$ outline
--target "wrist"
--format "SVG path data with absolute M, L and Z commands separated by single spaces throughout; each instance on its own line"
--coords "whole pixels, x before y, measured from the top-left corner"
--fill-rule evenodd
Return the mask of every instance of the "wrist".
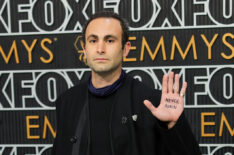
M 177 122 L 171 121 L 173 122 L 169 122 L 167 125 L 168 129 L 170 129 L 174 127 L 176 123 Z

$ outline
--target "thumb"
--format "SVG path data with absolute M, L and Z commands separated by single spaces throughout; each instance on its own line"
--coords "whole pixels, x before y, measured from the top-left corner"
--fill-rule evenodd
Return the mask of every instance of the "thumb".
M 148 100 L 144 100 L 143 102 L 148 109 L 153 113 L 154 112 L 156 112 L 157 108 L 155 108 L 155 106 Z

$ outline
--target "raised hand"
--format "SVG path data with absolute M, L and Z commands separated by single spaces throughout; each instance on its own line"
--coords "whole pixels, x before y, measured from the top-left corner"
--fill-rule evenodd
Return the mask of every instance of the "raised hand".
M 162 87 L 162 94 L 160 104 L 157 108 L 148 100 L 144 100 L 144 103 L 145 105 L 157 119 L 162 120 L 160 121 L 168 122 L 168 127 L 169 129 L 173 127 L 176 123 L 184 109 L 184 95 L 186 91 L 187 86 L 187 82 L 184 82 L 180 91 L 179 93 L 179 80 L 180 78 L 178 74 L 176 74 L 174 78 L 174 72 L 170 72 L 169 75 L 165 75 L 163 76 Z

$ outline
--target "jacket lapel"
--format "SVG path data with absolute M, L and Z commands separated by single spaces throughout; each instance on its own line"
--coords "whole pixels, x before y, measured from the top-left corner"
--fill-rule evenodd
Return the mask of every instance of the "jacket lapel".
M 84 101 L 82 102 L 83 101 L 79 102 L 84 104 L 83 105 L 81 112 L 79 116 L 76 117 L 79 118 L 75 121 L 73 126 L 75 127 L 74 135 L 78 138 L 77 139 L 76 143 L 73 144 L 72 151 L 72 155 L 89 155 L 89 151 L 90 137 L 89 117 L 89 106 L 88 97 L 88 93 L 87 84 L 86 87 L 83 92 L 84 92 L 83 96 L 84 94 L 86 96 Z
M 134 123 L 132 117 L 133 113 L 132 98 L 132 86 L 133 80 L 127 76 L 122 86 L 117 91 L 116 98 L 117 100 L 113 106 L 113 110 L 110 117 L 111 129 L 110 134 L 111 132 L 111 140 L 113 144 L 115 154 L 119 154 L 123 155 L 127 154 L 129 155 L 131 154 L 138 155 L 137 146 L 136 142 L 137 142 L 135 134 L 135 130 L 133 124 Z M 117 152 L 121 150 L 121 151 L 125 150 L 123 151 L 125 152 Z

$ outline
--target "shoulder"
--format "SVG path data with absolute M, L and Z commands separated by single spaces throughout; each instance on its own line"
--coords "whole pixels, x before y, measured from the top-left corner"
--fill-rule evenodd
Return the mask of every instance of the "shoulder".
M 141 91 L 153 92 L 160 93 L 161 91 L 162 90 L 157 90 L 153 88 L 155 86 L 150 87 L 150 86 L 145 84 L 145 83 L 133 78 L 132 79 L 134 87 L 139 89 Z
M 130 77 L 127 78 L 131 78 L 132 84 L 132 89 L 134 100 L 142 102 L 147 99 L 148 100 L 149 100 L 155 104 L 157 106 L 159 104 L 161 97 L 161 90 L 158 90 L 151 87 L 147 85 L 143 82 L 140 82 L 140 81 Z
M 76 95 L 84 93 L 88 86 L 88 82 L 86 81 L 81 83 L 80 83 L 77 85 L 70 88 L 61 94 L 60 97 L 62 97 L 62 98 L 67 96 Z
M 86 81 L 84 82 L 83 82 L 77 85 L 70 88 L 64 92 L 60 95 L 59 96 L 56 101 L 55 103 L 57 108 L 59 106 L 63 106 L 67 105 L 66 106 L 73 103 L 77 102 L 79 99 L 79 101 L 83 101 L 84 100 L 87 93 L 88 86 L 88 82 Z

